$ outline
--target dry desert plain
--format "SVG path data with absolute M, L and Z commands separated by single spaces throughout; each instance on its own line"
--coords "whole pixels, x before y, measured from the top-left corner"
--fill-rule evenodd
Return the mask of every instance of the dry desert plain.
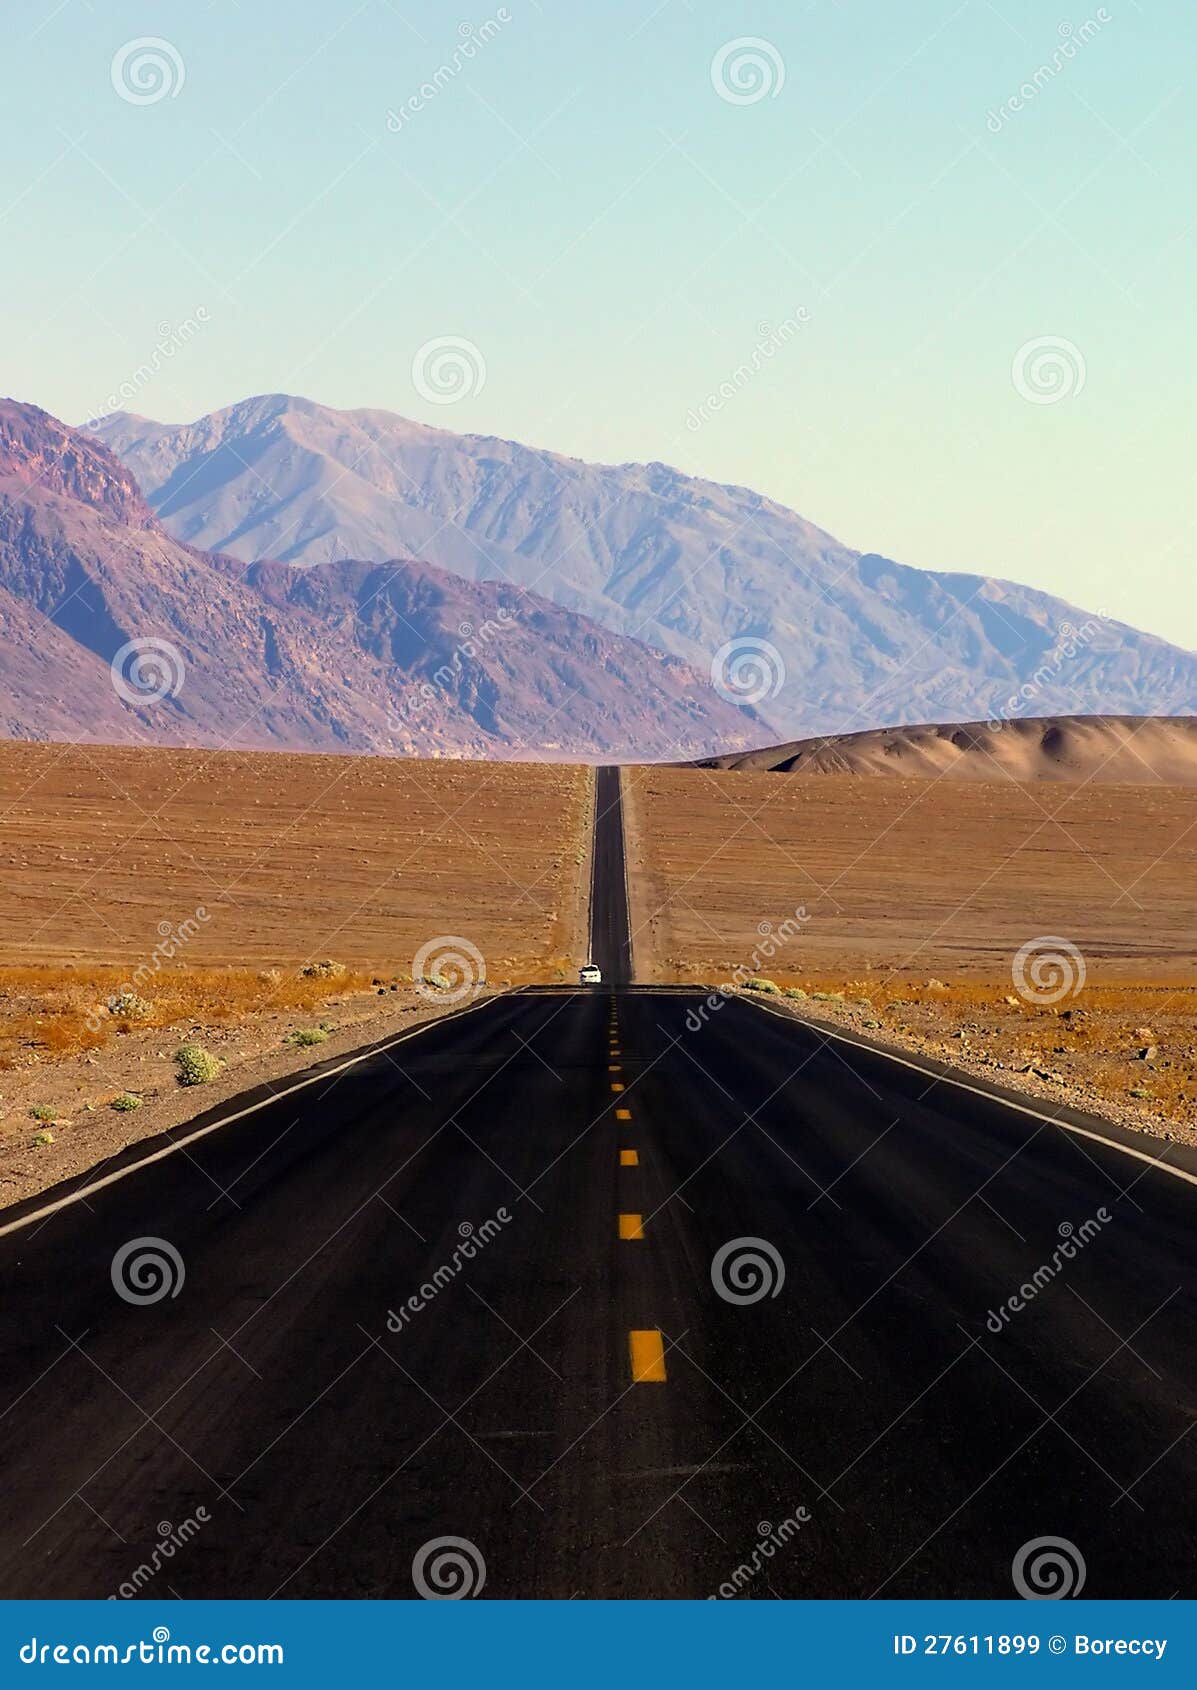
M 1045 1098 L 1094 1111 L 1161 1137 L 1197 1142 L 1197 791 L 1190 787 L 994 782 L 642 768 L 624 771 L 633 938 L 639 980 L 737 982 L 756 976 L 779 989 L 765 1000 L 796 1013 L 856 1028 L 899 1048 L 923 1051 Z M 1032 952 L 1019 990 L 1014 959 L 1027 943 L 1059 936 L 1075 946 L 1080 958 L 1034 979 Z
M 0 1203 L 59 1182 L 245 1088 L 413 1026 L 459 1001 L 451 993 L 412 984 L 416 955 L 429 940 L 460 934 L 485 958 L 488 991 L 511 984 L 572 980 L 584 944 L 593 776 L 573 767 L 8 743 L 0 760 Z M 1159 786 L 1080 787 L 637 768 L 623 773 L 636 979 L 707 984 L 762 978 L 778 989 L 761 1000 L 1098 1112 L 1159 1136 L 1197 1140 L 1197 791 Z M 1045 934 L 1066 937 L 1083 958 L 1085 978 L 1050 1004 L 1018 991 L 1011 972 L 1019 948 Z M 221 1061 L 218 1075 L 199 1089 L 180 1085 L 174 1051 L 193 1040 Z
M 248 1086 L 391 1034 L 456 1004 L 456 975 L 436 944 L 421 972 L 444 975 L 441 988 L 413 986 L 413 959 L 430 940 L 461 935 L 484 958 L 487 989 L 573 977 L 584 932 L 592 789 L 591 772 L 571 767 L 10 743 L 0 745 L 0 1204 L 82 1172 L 132 1141 L 159 1132 Z M 183 1042 L 196 1042 L 222 1063 L 219 1077 L 199 1087 L 180 1086 L 173 1055 Z

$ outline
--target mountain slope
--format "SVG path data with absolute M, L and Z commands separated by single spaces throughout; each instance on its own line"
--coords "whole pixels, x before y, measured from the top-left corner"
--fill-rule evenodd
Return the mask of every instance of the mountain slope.
M 468 581 L 419 561 L 340 562 L 305 572 L 275 561 L 247 566 L 174 541 L 146 507 L 129 472 L 100 444 L 30 406 L 0 401 L 0 730 L 12 736 L 436 755 L 673 758 L 683 746 L 697 753 L 769 737 L 762 718 L 720 698 L 708 681 L 685 666 L 515 587 Z
M 824 737 L 702 760 L 699 766 L 753 772 L 773 771 L 805 775 L 844 774 L 859 776 L 890 775 L 916 779 L 948 778 L 981 781 L 1051 781 L 1096 784 L 1128 783 L 1197 786 L 1197 717 L 1125 717 L 1097 715 L 1040 717 L 983 723 L 930 724 Z
M 335 411 L 303 399 L 277 395 L 251 399 L 187 425 L 169 426 L 122 414 L 103 419 L 98 431 L 136 475 L 163 523 L 176 537 L 248 560 L 269 555 L 304 564 L 342 556 L 418 555 L 470 579 L 507 579 L 683 658 L 707 674 L 729 640 L 758 655 L 747 696 L 789 737 L 885 724 L 980 718 L 1001 714 L 1010 696 L 1031 685 L 1039 713 L 1177 714 L 1197 708 L 1197 656 L 1013 582 L 975 575 L 922 571 L 848 548 L 792 512 L 747 490 L 690 478 L 661 464 L 600 466 L 488 437 L 455 435 L 376 410 Z

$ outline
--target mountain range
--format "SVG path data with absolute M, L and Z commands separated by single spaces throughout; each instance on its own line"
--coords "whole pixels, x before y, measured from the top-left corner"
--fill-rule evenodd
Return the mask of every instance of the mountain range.
M 669 758 L 686 746 L 696 755 L 729 743 L 747 747 L 768 736 L 764 719 L 718 695 L 706 675 L 529 591 L 496 582 L 476 582 L 407 556 L 378 561 L 338 560 L 307 571 L 273 559 L 248 563 L 180 541 L 168 534 L 127 468 L 89 431 L 72 430 L 35 406 L 1 401 L 0 417 L 0 734 L 11 737 L 455 756 L 593 759 L 626 756 Z
M 1197 709 L 1197 655 L 1026 586 L 973 573 L 930 572 L 849 548 L 788 509 L 744 488 L 693 478 L 663 464 L 596 465 L 500 439 L 456 434 L 372 409 L 342 411 L 277 393 L 254 398 L 186 424 L 167 425 L 120 412 L 99 420 L 95 431 L 132 471 L 164 529 L 176 539 L 248 562 L 266 557 L 311 570 L 348 557 L 375 562 L 415 556 L 471 582 L 507 582 L 724 680 L 786 739 L 898 724 L 977 720 L 1018 714 L 1179 714 Z

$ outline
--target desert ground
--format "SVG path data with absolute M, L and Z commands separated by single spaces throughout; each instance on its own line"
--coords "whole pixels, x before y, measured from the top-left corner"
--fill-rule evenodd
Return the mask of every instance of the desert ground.
M 0 747 L 0 1202 L 9 1202 L 88 1168 L 133 1140 L 161 1131 L 236 1091 L 405 1028 L 454 1006 L 481 990 L 571 977 L 584 947 L 592 776 L 578 768 L 140 749 L 10 743 Z M 175 1053 L 183 1043 L 198 1043 L 220 1067 L 204 1084 L 181 1085 Z
M 776 988 L 776 1002 L 808 1016 L 842 1022 L 907 1049 L 922 1050 L 1042 1096 L 1093 1110 L 1149 1132 L 1197 1141 L 1197 791 L 1173 787 L 987 784 L 834 776 L 798 781 L 783 774 L 640 769 L 626 775 L 634 955 L 638 980 L 728 982 L 743 990 L 750 978 Z M 1028 944 L 1020 982 L 1015 959 Z

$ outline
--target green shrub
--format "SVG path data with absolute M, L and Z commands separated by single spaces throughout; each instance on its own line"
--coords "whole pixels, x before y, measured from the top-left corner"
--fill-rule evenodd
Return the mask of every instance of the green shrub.
M 33 1119 L 43 1122 L 52 1122 L 56 1120 L 58 1112 L 51 1106 L 41 1104 L 30 1107 L 29 1114 Z
M 745 983 L 745 988 L 751 991 L 776 994 L 781 990 L 776 983 L 770 980 L 761 978 L 750 978 Z
M 47 1131 L 43 1131 L 34 1135 L 32 1142 L 35 1147 L 46 1147 L 52 1145 L 54 1141 L 54 1136 L 52 1132 Z
M 784 989 L 784 995 L 789 998 L 796 999 L 805 1000 L 808 995 L 804 989 L 796 987 L 789 987 Z
M 287 1035 L 287 1042 L 297 1046 L 312 1046 L 326 1041 L 329 1037 L 329 1031 L 322 1027 L 298 1029 Z
M 143 1099 L 136 1094 L 126 1093 L 113 1099 L 110 1106 L 120 1112 L 130 1112 L 142 1107 Z
M 189 1042 L 179 1047 L 174 1058 L 178 1072 L 179 1083 L 185 1086 L 197 1085 L 209 1082 L 217 1077 L 223 1064 L 222 1059 L 209 1052 L 199 1043 Z

